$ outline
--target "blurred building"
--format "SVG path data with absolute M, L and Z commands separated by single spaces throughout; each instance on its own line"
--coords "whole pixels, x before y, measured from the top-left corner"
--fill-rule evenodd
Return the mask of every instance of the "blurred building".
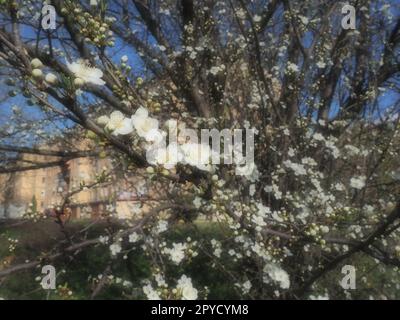
M 96 175 L 101 174 L 104 168 L 110 166 L 110 160 L 93 157 L 84 157 L 68 160 L 64 164 L 37 169 L 5 174 L 0 174 L 0 218 L 19 218 L 34 207 L 39 212 L 44 213 L 49 212 L 62 203 L 66 193 L 77 190 L 82 183 L 89 185 L 96 181 Z M 113 203 L 117 214 L 120 218 L 126 218 L 137 209 L 138 204 L 136 199 L 145 192 L 143 187 L 133 192 L 126 191 L 128 188 L 123 188 L 122 183 L 117 185 L 109 183 L 93 188 L 88 188 L 73 195 L 67 209 L 73 218 L 95 217 L 102 213 L 106 206 Z M 24 154 L 20 163 L 46 163 L 57 162 L 60 157 Z

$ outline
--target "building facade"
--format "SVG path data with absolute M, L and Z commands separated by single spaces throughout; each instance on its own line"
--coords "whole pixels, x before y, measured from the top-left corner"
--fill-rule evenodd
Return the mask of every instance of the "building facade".
M 65 194 L 79 189 L 81 185 L 90 185 L 96 181 L 96 177 L 106 168 L 110 166 L 110 160 L 96 157 L 84 157 L 68 160 L 64 164 L 37 169 L 5 174 L 0 174 L 0 218 L 21 218 L 28 212 L 33 210 L 45 214 L 60 205 L 65 198 Z M 130 192 L 121 192 L 121 184 L 106 183 L 94 188 L 84 188 L 69 198 L 68 209 L 72 218 L 80 218 L 97 217 L 102 213 L 108 204 L 113 203 L 116 208 L 117 215 L 122 218 L 128 218 L 138 207 L 137 194 Z M 60 158 L 48 156 L 25 154 L 21 159 L 21 163 L 46 163 L 57 162 Z

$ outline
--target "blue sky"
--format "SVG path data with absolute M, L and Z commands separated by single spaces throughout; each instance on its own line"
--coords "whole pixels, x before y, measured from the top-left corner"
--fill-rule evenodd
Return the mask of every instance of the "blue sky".
M 40 119 L 43 115 L 39 108 L 27 105 L 26 99 L 19 94 L 15 97 L 9 99 L 4 103 L 0 104 L 0 125 L 10 121 L 12 114 L 12 106 L 17 105 L 22 107 L 23 116 L 33 121 Z M 129 65 L 131 66 L 135 76 L 146 77 L 147 75 L 139 55 L 130 47 L 123 45 L 122 41 L 117 40 L 115 48 L 107 48 L 106 53 L 115 63 L 119 63 L 121 57 L 125 55 L 129 57 Z M 384 110 L 392 106 L 394 101 L 400 99 L 399 94 L 392 91 L 387 91 L 379 97 L 379 107 L 373 116 L 376 117 Z M 55 127 L 65 128 L 73 124 L 69 121 L 62 121 L 60 122 L 56 122 L 54 127 L 51 125 L 46 127 L 46 130 L 55 130 Z M 22 30 L 23 37 L 30 38 L 34 41 L 36 36 L 32 29 L 25 27 Z M 338 105 L 337 101 L 334 101 L 331 109 L 331 117 L 338 111 Z M 139 37 L 145 36 L 145 30 L 134 27 L 133 28 Z M 303 43 L 307 48 L 310 44 L 310 36 L 304 36 Z M 3 92 L 14 88 L 11 87 L 7 87 L 3 84 L 0 85 Z M 396 17 L 400 16 L 398 9 L 392 9 L 392 14 Z M 53 44 L 55 47 L 59 47 L 59 43 L 55 40 L 53 40 Z M 154 39 L 149 36 L 149 41 L 154 43 Z M 47 44 L 47 40 L 43 40 L 41 45 Z M 30 139 L 24 140 L 29 144 Z M 60 58 L 64 60 L 66 58 Z

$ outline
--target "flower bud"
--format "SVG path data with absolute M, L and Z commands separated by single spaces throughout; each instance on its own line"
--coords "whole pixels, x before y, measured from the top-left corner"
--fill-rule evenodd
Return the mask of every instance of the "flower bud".
M 35 58 L 31 61 L 31 65 L 33 69 L 35 69 L 42 68 L 43 66 L 42 62 L 39 59 Z
M 97 123 L 100 125 L 106 125 L 109 121 L 109 117 L 102 115 L 104 116 L 100 116 L 97 120 Z
M 49 84 L 53 85 L 57 84 L 58 80 L 57 76 L 51 73 L 48 73 L 45 77 L 45 81 Z
M 146 172 L 150 174 L 153 174 L 155 172 L 153 167 L 150 167 L 150 166 L 146 168 Z
M 32 71 L 32 75 L 35 79 L 39 79 L 43 78 L 43 72 L 39 69 L 33 69 Z
M 138 77 L 136 81 L 137 85 L 139 86 L 143 84 L 143 79 L 140 77 Z

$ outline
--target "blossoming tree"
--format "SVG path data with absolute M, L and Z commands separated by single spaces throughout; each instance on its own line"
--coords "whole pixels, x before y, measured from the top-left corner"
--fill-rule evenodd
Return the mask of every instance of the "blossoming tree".
M 64 201 L 56 205 L 59 216 L 70 204 L 71 196 L 85 189 L 126 180 L 125 192 L 133 189 L 129 182 L 132 177 L 142 177 L 153 194 L 139 199 L 143 207 L 118 229 L 106 227 L 100 238 L 86 239 L 82 233 L 70 234 L 50 252 L 34 261 L 13 265 L 0 271 L 1 278 L 50 261 L 56 265 L 59 258 L 95 246 L 106 246 L 110 251 L 104 274 L 110 277 L 113 264 L 125 259 L 131 250 L 139 250 L 147 255 L 152 273 L 135 287 L 130 279 L 125 279 L 126 289 L 134 297 L 144 296 L 150 299 L 205 299 L 213 290 L 199 284 L 188 266 L 195 264 L 199 255 L 206 256 L 208 261 L 196 269 L 229 279 L 237 295 L 244 298 L 299 298 L 338 296 L 340 275 L 329 288 L 320 285 L 336 269 L 365 257 L 386 268 L 400 267 L 399 225 L 400 212 L 399 129 L 399 53 L 400 31 L 399 7 L 397 1 L 349 1 L 356 9 L 356 29 L 342 28 L 342 3 L 335 1 L 240 0 L 220 1 L 197 0 L 161 1 L 144 0 L 108 1 L 88 1 L 56 0 L 46 1 L 56 11 L 56 29 L 42 29 L 41 1 L 21 0 L 2 0 L 0 4 L 0 70 L 11 99 L 16 99 L 19 107 L 11 110 L 12 103 L 2 103 L 10 111 L 0 127 L 2 174 L 58 165 L 73 158 L 88 155 L 112 159 L 111 165 L 99 173 L 94 183 L 64 190 Z M 210 159 L 216 154 L 209 141 L 195 142 L 187 136 L 187 129 L 254 129 L 254 163 L 215 163 Z M 16 164 L 14 156 L 25 153 L 56 156 L 58 161 L 38 164 Z M 176 241 L 165 236 L 182 223 L 194 236 Z M 200 222 L 219 227 L 218 236 L 197 237 Z M 70 141 L 91 140 L 91 149 L 80 150 Z M 102 215 L 107 222 L 115 213 L 112 199 Z M 99 280 L 93 292 L 94 297 L 107 283 Z M 176 140 L 159 147 L 175 131 Z M 49 147 L 56 144 L 65 146 L 59 150 Z M 61 229 L 68 223 L 58 219 Z M 244 141 L 239 147 L 245 149 L 249 143 Z

